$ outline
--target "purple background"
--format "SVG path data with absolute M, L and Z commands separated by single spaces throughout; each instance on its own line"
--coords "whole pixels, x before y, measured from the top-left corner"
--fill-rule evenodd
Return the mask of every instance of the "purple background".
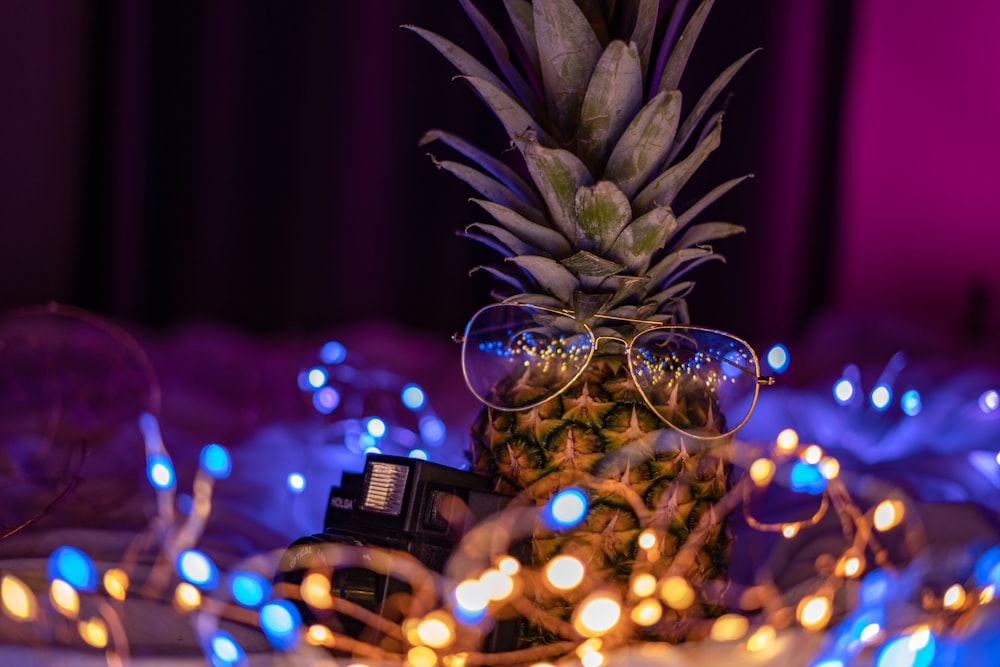
M 54 299 L 155 327 L 196 319 L 220 320 L 254 331 L 305 330 L 381 318 L 446 337 L 488 300 L 488 280 L 466 272 L 493 255 L 453 232 L 480 218 L 463 185 L 433 167 L 416 141 L 431 126 L 453 131 L 498 151 L 505 145 L 494 120 L 433 50 L 398 25 L 413 22 L 443 33 L 481 56 L 477 38 L 457 3 L 390 0 L 362 3 L 168 2 L 66 3 L 44 0 L 0 5 L 0 222 L 0 307 Z M 757 176 L 710 210 L 707 216 L 746 224 L 749 234 L 717 244 L 730 262 L 707 265 L 694 274 L 700 286 L 691 301 L 693 320 L 738 332 L 760 345 L 797 336 L 830 307 L 899 313 L 968 337 L 995 336 L 1000 328 L 997 199 L 1000 145 L 998 79 L 1000 8 L 988 1 L 719 0 L 700 43 L 687 81 L 696 94 L 717 71 L 753 47 L 764 46 L 733 85 L 722 146 L 707 166 L 699 187 L 751 171 Z

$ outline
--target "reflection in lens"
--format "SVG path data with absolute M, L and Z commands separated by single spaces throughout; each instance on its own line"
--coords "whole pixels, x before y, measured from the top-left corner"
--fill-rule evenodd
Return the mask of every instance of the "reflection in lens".
M 753 352 L 741 341 L 723 333 L 688 327 L 665 327 L 648 330 L 639 334 L 633 342 L 629 354 L 633 375 L 639 388 L 655 411 L 672 426 L 697 437 L 715 437 L 726 434 L 742 425 L 749 413 L 757 390 L 758 367 Z
M 539 404 L 563 390 L 573 381 L 589 360 L 593 337 L 570 317 L 533 307 L 507 304 L 501 304 L 481 310 L 470 322 L 466 330 L 463 351 L 463 366 L 469 386 L 479 399 L 499 409 L 515 409 Z

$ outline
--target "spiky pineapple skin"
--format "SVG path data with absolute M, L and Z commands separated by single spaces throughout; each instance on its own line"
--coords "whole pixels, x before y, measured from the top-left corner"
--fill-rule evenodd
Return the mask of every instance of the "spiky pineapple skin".
M 594 358 L 583 374 L 562 394 L 533 408 L 503 412 L 484 407 L 471 428 L 472 468 L 493 478 L 498 491 L 526 495 L 541 506 L 557 492 L 573 485 L 584 489 L 590 497 L 589 511 L 581 524 L 568 531 L 551 531 L 539 522 L 532 537 L 532 561 L 540 566 L 559 553 L 572 553 L 583 559 L 589 572 L 619 587 L 623 600 L 628 597 L 632 573 L 647 572 L 655 576 L 680 575 L 699 593 L 699 603 L 683 610 L 668 610 L 663 619 L 644 633 L 647 638 L 676 642 L 694 638 L 703 628 L 695 620 L 722 614 L 723 605 L 701 589 L 707 582 L 725 578 L 733 538 L 724 513 L 714 517 L 714 506 L 730 489 L 731 437 L 708 442 L 689 439 L 663 422 L 641 399 L 621 355 L 606 355 Z M 708 526 L 685 559 L 677 559 L 699 521 Z M 637 545 L 640 533 L 648 528 L 658 535 L 655 551 L 644 550 Z M 535 604 L 552 611 L 554 601 L 538 596 Z

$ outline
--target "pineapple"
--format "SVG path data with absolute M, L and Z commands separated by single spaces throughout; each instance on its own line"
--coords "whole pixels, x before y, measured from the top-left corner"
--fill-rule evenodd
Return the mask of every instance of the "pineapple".
M 503 0 L 513 34 L 506 40 L 470 0 L 459 0 L 494 56 L 495 70 L 482 64 L 455 43 L 426 29 L 407 25 L 447 58 L 505 128 L 514 149 L 496 157 L 443 130 L 428 131 L 422 143 L 440 142 L 463 157 L 464 161 L 434 160 L 480 193 L 474 200 L 494 221 L 469 225 L 464 234 L 501 252 L 504 263 L 479 267 L 499 279 L 493 297 L 568 311 L 599 334 L 629 339 L 636 331 L 634 320 L 686 324 L 688 316 L 685 300 L 694 283 L 682 279 L 691 268 L 722 257 L 705 244 L 744 231 L 740 226 L 722 222 L 694 223 L 693 218 L 746 177 L 725 181 L 681 210 L 672 208 L 679 192 L 720 143 L 722 115 L 711 111 L 716 98 L 752 53 L 725 69 L 693 104 L 681 104 L 680 78 L 713 0 L 704 0 L 685 18 L 686 2 L 677 2 L 672 15 L 658 22 L 659 0 Z M 533 560 L 539 565 L 562 551 L 583 556 L 591 573 L 619 586 L 624 600 L 632 572 L 649 571 L 659 577 L 681 576 L 699 596 L 696 605 L 675 604 L 644 636 L 676 641 L 697 637 L 722 606 L 711 592 L 725 576 L 731 539 L 725 527 L 726 508 L 715 507 L 729 489 L 731 437 L 696 440 L 670 427 L 645 404 L 630 376 L 620 344 L 603 345 L 580 377 L 561 394 L 536 406 L 514 411 L 484 408 L 472 429 L 472 467 L 491 475 L 498 490 L 526 494 L 541 504 L 569 485 L 583 487 L 590 496 L 588 515 L 574 531 L 555 532 L 539 524 L 533 539 Z M 547 613 L 566 616 L 569 610 L 538 591 L 535 625 L 550 638 L 564 625 L 546 622 Z M 637 544 L 644 529 L 659 537 L 652 551 Z

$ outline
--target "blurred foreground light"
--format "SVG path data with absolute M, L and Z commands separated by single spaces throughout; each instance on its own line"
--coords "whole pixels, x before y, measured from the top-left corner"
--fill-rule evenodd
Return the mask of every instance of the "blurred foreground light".
M 174 488 L 175 482 L 174 468 L 170 459 L 166 454 L 159 452 L 153 452 L 147 456 L 147 476 L 152 486 L 158 490 L 169 490 Z
M 913 388 L 903 393 L 900 402 L 900 406 L 905 414 L 912 417 L 918 415 L 922 409 L 922 400 L 919 392 Z
M 655 546 L 657 541 L 656 534 L 652 531 L 647 529 L 640 533 L 637 541 L 639 546 L 644 549 L 651 549 Z
M 315 367 L 306 372 L 306 379 L 308 386 L 314 389 L 318 389 L 324 386 L 328 379 L 328 374 L 326 370 L 321 367 Z
M 79 590 L 91 592 L 97 589 L 97 573 L 93 561 L 83 551 L 71 546 L 62 546 L 53 551 L 48 560 L 47 573 L 50 582 L 57 579 L 61 579 Z
M 405 407 L 415 411 L 423 408 L 426 403 L 426 395 L 422 388 L 412 383 L 405 386 L 402 390 L 401 395 L 401 399 Z
M 647 598 L 642 600 L 631 609 L 630 616 L 631 620 L 637 625 L 646 627 L 658 623 L 662 617 L 663 610 L 661 603 L 657 600 L 651 598 Z
M 967 595 L 964 587 L 960 584 L 954 584 L 946 590 L 942 601 L 944 608 L 952 610 L 959 610 L 964 606 L 967 599 Z
M 306 487 L 306 479 L 301 473 L 293 472 L 286 477 L 286 484 L 289 490 L 293 493 L 300 493 L 304 491 Z
M 750 652 L 757 652 L 765 650 L 774 644 L 777 636 L 775 627 L 771 625 L 763 625 L 749 637 L 746 643 L 746 649 Z
M 106 647 L 108 643 L 108 629 L 106 623 L 100 617 L 95 617 L 85 621 L 78 622 L 78 631 L 81 637 L 86 643 L 95 648 L 102 649 Z
M 485 586 L 479 580 L 467 579 L 456 586 L 454 593 L 455 600 L 460 612 L 468 617 L 473 618 L 482 613 L 488 605 L 490 600 L 489 593 Z
M 507 575 L 512 576 L 520 572 L 521 566 L 518 560 L 511 556 L 504 556 L 497 562 L 497 569 Z
M 300 590 L 303 601 L 315 609 L 330 609 L 334 603 L 331 592 L 332 588 L 331 580 L 325 573 L 319 572 L 311 572 L 303 578 L 300 586 Z
M 279 600 L 267 604 L 261 607 L 259 614 L 260 625 L 265 635 L 273 647 L 279 650 L 288 650 L 294 648 L 297 643 L 301 620 L 299 613 L 295 606 L 289 600 Z
M 419 448 L 411 450 L 408 454 L 408 457 L 411 458 L 421 460 L 429 460 L 429 455 L 427 451 Z
M 850 403 L 854 397 L 856 392 L 856 388 L 853 382 L 847 378 L 842 378 L 834 384 L 833 391 L 835 400 L 841 405 L 846 405 Z
M 739 640 L 743 638 L 749 629 L 749 622 L 746 617 L 738 614 L 730 613 L 722 615 L 713 622 L 710 632 L 710 635 L 713 640 L 722 642 Z
M 544 570 L 546 581 L 554 588 L 558 590 L 569 590 L 574 588 L 582 582 L 585 574 L 584 564 L 576 557 L 568 555 L 559 555 L 548 562 Z
M 794 429 L 786 428 L 779 433 L 776 439 L 776 445 L 779 451 L 786 454 L 793 452 L 797 449 L 799 442 L 799 438 L 798 434 Z
M 386 422 L 382 419 L 378 417 L 373 417 L 368 419 L 365 427 L 368 434 L 375 438 L 381 438 L 385 436 L 388 430 Z
M 588 502 L 586 494 L 580 489 L 575 487 L 570 487 L 559 492 L 550 499 L 543 508 L 541 514 L 542 521 L 552 530 L 561 530 L 570 528 L 581 522 L 588 510 Z
M 655 594 L 658 583 L 656 577 L 649 573 L 641 573 L 633 577 L 631 588 L 634 594 L 641 598 L 648 597 Z
M 749 473 L 752 480 L 757 486 L 762 487 L 770 483 L 775 471 L 775 465 L 769 458 L 759 458 L 754 460 L 749 469 Z
M 665 579 L 662 584 L 660 590 L 661 599 L 670 607 L 678 611 L 682 611 L 692 606 L 696 600 L 696 595 L 694 590 L 690 584 L 685 578 L 678 576 L 672 576 Z
M 50 599 L 56 609 L 69 618 L 75 618 L 79 610 L 79 596 L 76 590 L 68 583 L 60 579 L 52 580 L 49 591 Z
M 809 630 L 819 630 L 825 628 L 831 618 L 832 612 L 832 607 L 828 598 L 821 595 L 810 595 L 802 598 L 799 603 L 796 610 L 796 618 L 803 627 Z
M 786 346 L 780 343 L 771 347 L 766 354 L 766 359 L 769 367 L 777 373 L 783 373 L 789 367 L 789 354 Z
M 892 399 L 892 392 L 890 386 L 884 383 L 880 383 L 873 388 L 869 398 L 872 407 L 879 411 L 883 411 L 887 409 L 891 403 Z
M 976 585 L 980 587 L 995 586 L 1000 585 L 1000 545 L 994 545 L 981 554 L 976 563 L 973 574 Z
M 209 648 L 208 657 L 212 667 L 234 667 L 247 664 L 247 657 L 245 651 L 235 639 L 227 632 L 223 630 L 217 630 L 212 634 L 208 644 Z
M 899 666 L 914 667 L 930 667 L 933 663 L 936 650 L 936 642 L 933 635 L 927 627 L 908 635 L 904 635 L 886 643 L 880 652 L 876 661 L 876 667 L 895 667 Z
M 789 481 L 790 487 L 793 491 L 817 495 L 823 492 L 827 485 L 827 479 L 816 465 L 800 460 L 794 463 L 789 476 Z
M 498 569 L 488 569 L 479 579 L 491 601 L 502 601 L 507 599 L 513 594 L 515 587 L 513 579 L 508 575 L 502 572 Z
M 327 364 L 334 365 L 341 363 L 346 359 L 347 351 L 344 345 L 336 341 L 329 341 L 322 346 L 320 350 L 320 357 L 323 362 Z
M 340 404 L 340 394 L 335 388 L 327 386 L 320 389 L 313 394 L 312 400 L 315 409 L 322 414 L 329 414 L 335 410 Z
M 223 479 L 229 476 L 232 468 L 231 458 L 227 449 L 218 443 L 212 443 L 207 445 L 201 450 L 200 459 L 200 466 L 211 476 L 218 479 Z
M 573 626 L 581 635 L 589 637 L 597 637 L 605 634 L 617 625 L 621 617 L 622 609 L 620 603 L 605 593 L 595 593 L 579 604 L 574 614 Z
M 442 443 L 445 439 L 447 431 L 445 425 L 439 418 L 431 416 L 425 416 L 419 420 L 419 428 L 420 434 L 424 441 L 432 445 Z
M 15 576 L 4 574 L 0 580 L 0 600 L 6 615 L 16 621 L 33 621 L 37 615 L 37 603 L 35 595 L 27 585 Z
M 219 572 L 214 562 L 205 553 L 195 550 L 187 550 L 180 553 L 177 559 L 176 569 L 182 578 L 193 585 L 204 590 L 209 590 L 215 588 L 219 580 Z
M 876 506 L 873 517 L 873 524 L 877 531 L 887 531 L 898 525 L 903 520 L 905 513 L 905 509 L 903 503 L 897 500 L 884 500 Z
M 988 390 L 981 395 L 978 402 L 980 408 L 984 413 L 989 414 L 997 411 L 1000 406 L 1000 393 L 996 390 Z
M 405 663 L 407 667 L 435 667 L 438 661 L 436 653 L 431 648 L 424 646 L 415 646 L 407 652 Z
M 105 590 L 111 598 L 121 601 L 125 600 L 130 583 L 128 574 L 124 571 L 118 568 L 113 568 L 106 571 L 103 578 L 103 584 Z
M 416 633 L 420 641 L 427 646 L 440 649 L 449 647 L 454 643 L 456 636 L 452 618 L 443 612 L 432 612 L 417 624 Z
M 181 582 L 176 587 L 174 593 L 174 603 L 177 608 L 182 611 L 190 611 L 198 608 L 201 604 L 202 598 L 201 594 L 197 588 L 188 582 Z
M 262 576 L 254 572 L 238 571 L 231 574 L 229 580 L 229 591 L 235 601 L 242 606 L 254 609 L 264 602 L 270 592 L 270 582 Z

